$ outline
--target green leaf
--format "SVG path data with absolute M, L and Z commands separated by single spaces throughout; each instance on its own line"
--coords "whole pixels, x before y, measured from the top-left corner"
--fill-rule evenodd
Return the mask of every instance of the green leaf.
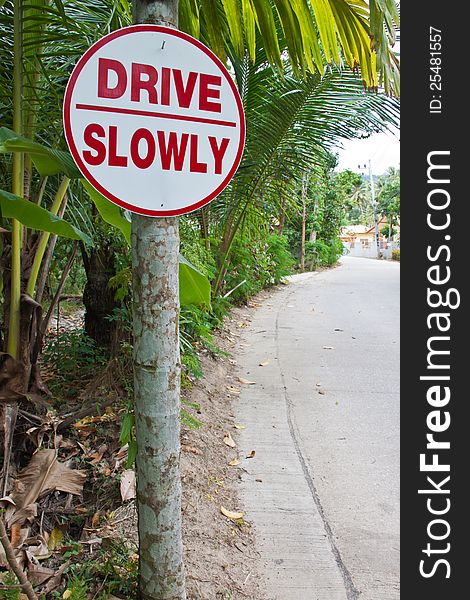
M 211 49 L 212 49 L 222 61 L 226 60 L 223 32 L 223 25 L 220 19 L 216 4 L 213 0 L 201 0 L 201 11 L 203 14 Z
M 242 5 L 244 28 L 248 52 L 250 57 L 253 62 L 256 56 L 256 36 L 255 21 L 254 10 L 252 0 L 242 0 Z
M 222 0 L 222 1 L 230 32 L 231 40 L 235 50 L 239 57 L 243 55 L 244 50 L 243 29 L 241 19 L 241 14 L 238 0 Z
M 179 28 L 183 31 L 198 39 L 200 36 L 200 31 L 199 8 L 197 0 L 179 0 Z
M 256 11 L 255 15 L 257 24 L 262 36 L 265 51 L 270 62 L 282 70 L 283 66 L 281 59 L 280 51 L 274 17 L 271 4 L 269 0 L 253 0 L 253 5 Z
M 91 239 L 84 233 L 65 220 L 58 217 L 49 211 L 23 198 L 0 189 L 0 204 L 3 217 L 15 219 L 24 225 L 29 228 L 48 232 L 71 239 L 80 240 L 87 244 L 92 244 Z
M 185 425 L 191 429 L 196 429 L 200 427 L 203 423 L 197 419 L 192 415 L 185 409 L 181 409 L 181 420 Z
M 81 182 L 97 209 L 104 221 L 114 227 L 120 230 L 129 245 L 131 244 L 131 222 L 125 218 L 121 210 L 118 206 L 107 199 L 94 188 L 86 180 L 82 179 Z
M 29 154 L 37 170 L 41 176 L 53 175 L 62 173 L 71 179 L 81 178 L 82 176 L 75 164 L 72 157 L 69 153 L 51 148 L 33 141 L 25 137 L 19 135 L 7 128 L 1 126 L 0 131 L 0 153 L 5 153 L 20 152 Z
M 209 309 L 211 297 L 211 290 L 210 283 L 207 277 L 193 266 L 193 265 L 181 255 L 179 257 L 179 283 L 180 303 L 182 306 L 192 304 L 205 306 Z
M 135 418 L 133 413 L 128 412 L 124 417 L 121 425 L 121 429 L 119 439 L 120 444 L 130 443 L 132 431 L 135 424 Z
M 136 440 L 131 440 L 129 441 L 128 450 L 128 456 L 126 466 L 126 468 L 130 468 L 134 464 L 137 454 L 138 449 Z

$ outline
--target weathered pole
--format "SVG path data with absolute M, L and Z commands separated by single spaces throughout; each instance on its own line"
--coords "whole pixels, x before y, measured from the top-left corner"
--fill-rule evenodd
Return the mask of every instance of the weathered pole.
M 136 462 L 137 470 L 137 496 L 140 555 L 139 592 L 141 600 L 186 600 L 184 575 L 181 523 L 180 440 L 180 365 L 178 324 L 179 312 L 178 258 L 179 254 L 179 237 L 178 218 L 154 218 L 132 214 L 132 245 L 135 414 L 138 451 Z M 135 24 L 146 23 L 177 27 L 178 1 L 135 0 L 133 18 Z
M 303 272 L 305 269 L 305 254 L 306 232 L 306 226 L 307 214 L 306 210 L 307 196 L 307 174 L 303 172 L 302 179 L 301 189 L 302 209 L 302 219 L 301 242 L 300 269 Z
M 379 260 L 380 257 L 380 245 L 378 224 L 377 201 L 376 203 L 375 192 L 374 181 L 372 173 L 371 162 L 369 158 L 369 174 L 371 190 L 372 205 L 373 207 L 375 238 L 376 251 L 376 255 Z

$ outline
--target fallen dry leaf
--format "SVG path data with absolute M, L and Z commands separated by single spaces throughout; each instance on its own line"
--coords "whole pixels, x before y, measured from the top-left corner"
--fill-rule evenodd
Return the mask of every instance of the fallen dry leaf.
M 42 591 L 42 594 L 44 597 L 55 590 L 59 587 L 62 581 L 62 576 L 65 569 L 69 564 L 68 562 L 65 562 L 55 573 L 49 580 L 46 584 Z
M 92 459 L 89 464 L 96 465 L 102 460 L 104 454 L 107 450 L 108 448 L 106 444 L 102 444 L 98 449 L 98 450 L 88 456 L 87 458 Z
M 128 454 L 128 445 L 127 443 L 123 446 L 122 446 L 114 456 L 115 460 L 117 461 L 121 461 L 127 458 Z
M 32 560 L 32 558 L 26 550 L 26 554 L 28 559 L 28 578 L 33 586 L 37 586 L 41 585 L 50 579 L 55 574 L 55 570 L 43 566 Z
M 240 389 L 237 388 L 233 386 L 227 386 L 227 389 L 231 394 L 238 395 L 240 394 Z
M 247 379 L 240 377 L 238 377 L 238 381 L 243 384 L 246 385 L 252 385 L 256 384 L 256 381 L 247 380 Z
M 236 512 L 230 511 L 225 508 L 222 505 L 220 508 L 221 513 L 228 518 L 232 520 L 237 520 L 242 519 L 245 513 L 241 512 Z
M 124 502 L 128 500 L 136 498 L 136 483 L 135 470 L 129 469 L 123 472 L 121 477 L 120 488 L 122 501 Z
M 45 449 L 37 452 L 33 455 L 29 463 L 19 474 L 14 482 L 10 497 L 16 506 L 9 506 L 5 512 L 5 521 L 9 527 L 15 523 L 22 523 L 36 514 L 36 500 L 50 492 L 56 490 L 75 495 L 81 495 L 86 476 L 84 472 L 72 470 L 57 461 L 57 451 L 53 449 Z
M 198 448 L 182 444 L 181 447 L 182 451 L 198 455 L 202 455 L 203 454 L 201 450 Z
M 48 545 L 48 541 L 42 535 L 38 535 L 33 538 L 26 539 L 26 543 L 28 547 L 28 550 L 35 559 L 39 561 L 45 560 L 51 556 L 50 549 Z
M 254 458 L 256 453 L 255 449 L 254 451 L 253 449 L 246 457 L 247 459 L 252 458 Z
M 241 424 L 235 424 L 234 427 L 239 430 L 242 430 L 246 428 L 246 426 Z
M 268 359 L 259 363 L 259 366 L 263 367 L 268 365 L 269 363 L 270 365 L 270 360 Z
M 232 437 L 230 433 L 225 433 L 224 438 L 223 440 L 226 445 L 233 448 L 236 447 L 236 444 Z
M 21 530 L 21 523 L 17 522 L 12 525 L 10 535 L 10 542 L 13 548 L 16 549 L 20 547 L 23 544 L 24 540 L 22 539 Z
M 98 528 L 100 521 L 101 517 L 105 514 L 104 513 L 102 510 L 98 510 L 100 511 L 95 512 L 92 518 L 91 523 L 91 527 L 94 529 Z
M 228 464 L 228 466 L 236 466 L 240 464 L 240 460 L 237 458 L 233 458 Z

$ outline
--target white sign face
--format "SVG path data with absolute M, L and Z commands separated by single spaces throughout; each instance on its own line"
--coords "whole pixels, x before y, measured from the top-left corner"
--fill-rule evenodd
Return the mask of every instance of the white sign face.
M 111 201 L 133 212 L 151 216 L 173 216 L 193 211 L 207 204 L 226 187 L 240 163 L 245 139 L 245 125 L 242 104 L 234 82 L 221 61 L 199 41 L 177 30 L 153 25 L 137 25 L 118 30 L 104 37 L 92 46 L 79 60 L 72 73 L 66 91 L 64 103 L 64 125 L 67 142 L 79 169 L 92 186 Z

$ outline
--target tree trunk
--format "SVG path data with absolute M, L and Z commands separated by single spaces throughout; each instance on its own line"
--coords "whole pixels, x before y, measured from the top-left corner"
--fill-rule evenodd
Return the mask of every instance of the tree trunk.
M 301 242 L 300 267 L 301 271 L 305 271 L 305 253 L 306 231 L 306 220 L 307 216 L 306 211 L 307 189 L 307 178 L 305 173 L 302 178 L 302 187 L 301 191 L 302 205 L 302 219 Z
M 278 224 L 277 231 L 279 235 L 282 235 L 284 229 L 286 217 L 285 206 L 285 201 L 283 196 L 281 193 L 280 198 L 280 211 L 278 219 Z
M 143 600 L 185 599 L 181 523 L 181 487 L 179 467 L 180 453 L 180 368 L 178 330 L 179 307 L 178 278 L 179 235 L 177 218 L 154 219 L 133 214 L 132 218 L 134 331 L 135 413 L 138 450 L 137 459 L 137 492 L 140 551 L 140 593 Z
M 94 248 L 88 257 L 82 248 L 82 253 L 87 279 L 83 294 L 83 301 L 85 308 L 85 331 L 98 345 L 110 348 L 115 340 L 116 332 L 116 323 L 107 319 L 118 305 L 114 297 L 116 292 L 109 287 L 109 281 L 115 275 L 114 252 L 110 245 L 106 245 L 99 248 Z
M 141 600 L 186 600 L 184 573 L 181 522 L 180 438 L 180 390 L 178 257 L 179 253 L 179 231 L 177 218 L 152 218 L 132 214 L 132 256 L 133 280 L 135 420 L 138 450 L 136 462 L 137 468 L 137 496 L 140 555 L 139 590 Z M 178 1 L 151 1 L 137 0 L 134 4 L 134 23 L 152 23 L 170 26 L 177 26 Z
M 204 243 L 205 249 L 210 252 L 209 227 L 209 221 L 210 211 L 209 207 L 205 206 L 198 210 L 195 215 L 198 220 L 200 231 L 200 236 Z

